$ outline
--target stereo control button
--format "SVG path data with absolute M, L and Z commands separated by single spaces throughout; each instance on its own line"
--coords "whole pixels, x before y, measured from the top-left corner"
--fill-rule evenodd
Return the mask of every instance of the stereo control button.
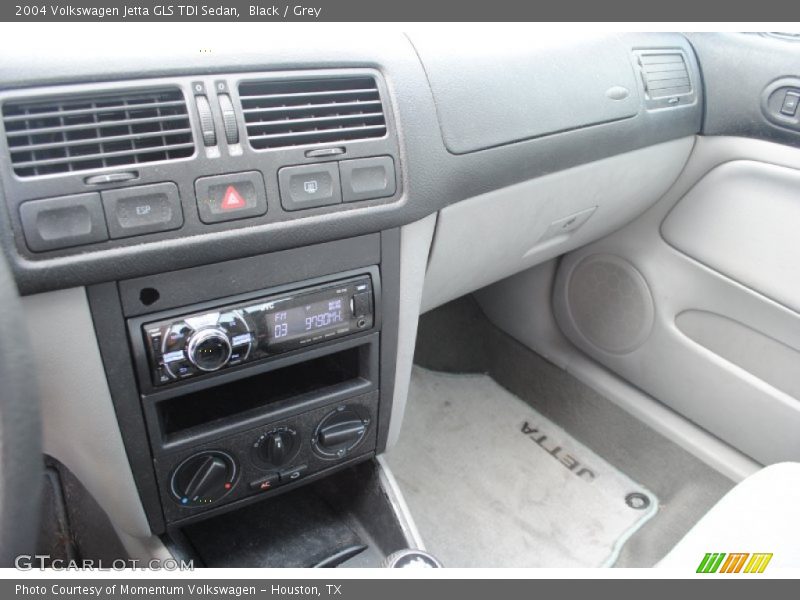
M 163 353 L 166 354 L 173 351 L 183 350 L 189 337 L 193 331 L 191 327 L 185 323 L 179 323 L 170 327 L 166 338 L 164 341 Z
M 247 346 L 239 346 L 233 348 L 229 359 L 228 364 L 233 365 L 240 363 L 246 357 L 249 347 Z
M 355 317 L 363 317 L 371 313 L 370 304 L 371 306 L 371 294 L 368 292 L 363 292 L 353 295 L 353 313 Z
M 232 349 L 228 364 L 237 364 L 247 359 L 252 348 L 253 335 L 243 317 L 236 311 L 224 313 L 220 316 L 217 324 L 223 329 L 229 338 Z
M 174 362 L 183 360 L 186 356 L 182 350 L 178 350 L 167 353 L 162 356 L 162 360 L 166 363 Z
M 155 377 L 157 384 L 162 384 L 167 383 L 171 381 L 172 377 L 165 368 L 161 367 L 157 367 Z
M 234 346 L 247 345 L 252 341 L 252 334 L 248 333 L 243 333 L 245 334 L 240 334 L 233 337 L 231 341 Z
M 154 356 L 159 354 L 162 341 L 162 334 L 160 329 L 155 329 L 148 332 L 147 334 L 150 341 L 150 349 Z
M 190 361 L 199 369 L 206 372 L 218 370 L 226 364 L 232 353 L 230 342 L 225 332 L 215 328 L 201 329 L 190 338 L 187 348 L 187 353 Z
M 224 313 L 218 317 L 218 324 L 223 327 L 229 335 L 240 337 L 239 334 L 250 334 L 246 324 L 239 315 L 232 311 Z M 243 341 L 239 341 L 235 343 L 246 343 L 250 339 L 243 339 Z
M 176 377 L 180 378 L 184 378 L 190 376 L 194 373 L 194 370 L 189 362 L 185 360 L 181 360 L 181 361 L 170 363 L 166 366 L 172 374 Z

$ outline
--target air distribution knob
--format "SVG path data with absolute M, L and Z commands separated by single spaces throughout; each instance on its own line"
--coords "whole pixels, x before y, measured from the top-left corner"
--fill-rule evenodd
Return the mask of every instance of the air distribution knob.
M 318 425 L 312 442 L 312 446 L 316 452 L 326 458 L 343 458 L 361 442 L 366 435 L 370 420 L 359 407 L 342 405 L 327 415 Z
M 206 451 L 194 455 L 181 462 L 173 473 L 171 483 L 172 493 L 178 503 L 184 506 L 194 507 L 209 505 L 221 499 L 232 489 L 236 482 L 237 469 L 234 459 L 226 453 L 221 451 Z
M 188 341 L 187 354 L 189 359 L 199 370 L 208 372 L 218 370 L 228 362 L 232 351 L 230 340 L 225 332 L 217 328 L 206 328 L 195 332 Z

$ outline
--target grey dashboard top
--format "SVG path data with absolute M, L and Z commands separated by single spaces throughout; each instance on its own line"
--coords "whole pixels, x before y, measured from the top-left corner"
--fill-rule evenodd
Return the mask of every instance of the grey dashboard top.
M 633 117 L 638 113 L 642 103 L 628 45 L 622 40 L 600 35 L 583 37 L 578 40 L 568 40 L 560 36 L 542 39 L 536 43 L 515 37 L 493 40 L 491 44 L 470 44 L 466 38 L 458 39 L 460 69 L 448 52 L 454 40 L 430 34 L 415 34 L 411 38 L 425 68 L 436 102 L 443 137 L 448 150 L 455 154 L 463 154 L 500 146 L 508 143 Z
M 359 39 L 342 37 L 331 31 L 315 30 L 313 44 L 293 30 L 261 37 L 256 25 L 237 28 L 243 35 L 214 42 L 213 52 L 198 53 L 198 40 L 214 30 L 208 26 L 176 29 L 170 40 L 149 39 L 146 46 L 133 37 L 143 30 L 94 28 L 91 40 L 74 35 L 75 42 L 56 56 L 33 45 L 19 45 L 17 37 L 0 38 L 0 94 L 35 94 L 35 87 L 87 84 L 99 86 L 146 78 L 175 79 L 249 73 L 371 69 L 385 82 L 384 99 L 390 132 L 397 140 L 398 191 L 390 201 L 349 205 L 334 211 L 318 209 L 281 218 L 270 218 L 192 230 L 183 235 L 162 234 L 138 243 L 102 246 L 60 255 L 31 255 L 19 249 L 15 210 L 19 202 L 12 182 L 3 181 L 4 201 L 0 210 L 3 249 L 8 255 L 22 293 L 136 277 L 370 233 L 413 222 L 452 203 L 557 170 L 698 132 L 701 123 L 702 85 L 694 53 L 685 38 L 678 34 L 621 34 L 596 38 L 591 44 L 607 49 L 579 64 L 579 55 L 565 42 L 559 70 L 552 67 L 557 48 L 535 38 L 507 46 L 493 57 L 499 64 L 515 64 L 515 68 L 494 72 L 490 85 L 481 82 L 487 71 L 465 59 L 474 40 L 454 33 L 448 43 L 432 46 L 421 36 L 367 32 Z M 636 71 L 636 52 L 664 49 L 682 52 L 693 84 L 692 102 L 668 108 L 649 104 L 642 80 Z M 500 127 L 496 113 L 483 134 L 491 137 L 458 139 L 460 126 L 452 119 L 457 109 L 461 123 L 483 117 L 489 96 L 501 108 L 528 96 L 533 104 L 529 116 L 523 110 L 514 130 Z M 633 87 L 616 110 L 594 112 L 590 102 L 571 100 L 582 88 L 593 93 L 613 87 Z M 464 103 L 453 97 L 438 74 L 447 69 L 465 74 L 466 92 L 474 87 L 474 101 Z M 565 90 L 561 106 L 565 115 L 576 114 L 574 122 L 553 110 L 552 103 L 559 100 L 558 90 Z M 276 174 L 265 174 L 270 211 L 277 200 L 269 179 Z M 520 84 L 520 71 L 541 74 Z M 212 174 L 207 168 L 201 173 L 186 172 L 185 178 Z M 0 159 L 7 161 L 7 150 L 0 139 Z M 542 81 L 548 81 L 548 94 L 542 95 Z M 603 61 L 593 70 L 591 61 Z M 202 137 L 195 124 L 195 139 Z

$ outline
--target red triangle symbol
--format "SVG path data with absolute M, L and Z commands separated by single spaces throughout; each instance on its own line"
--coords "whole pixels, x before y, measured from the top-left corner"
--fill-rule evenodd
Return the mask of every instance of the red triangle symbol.
M 246 207 L 246 202 L 235 188 L 234 186 L 228 186 L 225 193 L 221 206 L 221 210 L 234 210 L 241 209 Z

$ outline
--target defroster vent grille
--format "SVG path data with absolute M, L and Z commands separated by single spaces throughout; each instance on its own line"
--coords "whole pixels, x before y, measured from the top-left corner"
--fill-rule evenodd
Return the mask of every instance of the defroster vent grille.
M 2 112 L 7 144 L 14 172 L 21 177 L 82 171 L 99 168 L 125 166 L 189 157 L 194 154 L 194 143 L 185 99 L 180 89 L 151 90 L 75 96 L 54 96 L 29 100 L 5 102 Z
M 692 88 L 684 56 L 679 52 L 642 53 L 639 57 L 639 62 L 646 91 L 651 98 L 660 98 L 691 93 Z
M 385 117 L 378 87 L 374 77 L 360 77 L 330 78 L 244 82 L 239 85 L 239 93 L 250 144 L 253 149 L 264 149 L 315 144 L 343 142 L 385 136 L 387 131 Z

